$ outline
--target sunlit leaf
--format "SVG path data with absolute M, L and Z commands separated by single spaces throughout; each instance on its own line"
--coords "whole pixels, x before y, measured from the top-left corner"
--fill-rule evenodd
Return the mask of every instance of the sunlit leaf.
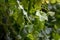
M 56 0 L 50 0 L 50 3 L 54 4 L 55 2 L 56 4 Z
M 60 3 L 60 0 L 57 0 L 58 3 Z
M 27 37 L 31 39 L 29 40 L 34 40 L 34 36 L 32 34 L 28 34 Z

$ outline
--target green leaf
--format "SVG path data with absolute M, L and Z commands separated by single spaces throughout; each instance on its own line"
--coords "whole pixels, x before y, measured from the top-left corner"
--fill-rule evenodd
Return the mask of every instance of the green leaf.
M 54 34 L 56 33 L 53 33 L 54 40 L 60 40 L 60 35 L 58 33 Z
M 54 4 L 55 2 L 56 4 L 56 0 L 50 0 L 50 3 Z
M 29 34 L 26 36 L 32 40 L 34 40 L 34 36 L 31 34 Z
M 60 0 L 57 0 L 58 3 L 60 3 Z

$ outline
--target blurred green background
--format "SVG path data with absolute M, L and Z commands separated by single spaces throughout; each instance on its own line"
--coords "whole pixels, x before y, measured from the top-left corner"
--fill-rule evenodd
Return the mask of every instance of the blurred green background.
M 60 0 L 0 0 L 0 40 L 60 40 Z

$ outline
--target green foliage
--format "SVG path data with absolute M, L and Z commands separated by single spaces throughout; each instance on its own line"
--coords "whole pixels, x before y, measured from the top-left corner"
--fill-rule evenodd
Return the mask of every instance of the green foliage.
M 0 40 L 60 40 L 60 0 L 0 0 Z

